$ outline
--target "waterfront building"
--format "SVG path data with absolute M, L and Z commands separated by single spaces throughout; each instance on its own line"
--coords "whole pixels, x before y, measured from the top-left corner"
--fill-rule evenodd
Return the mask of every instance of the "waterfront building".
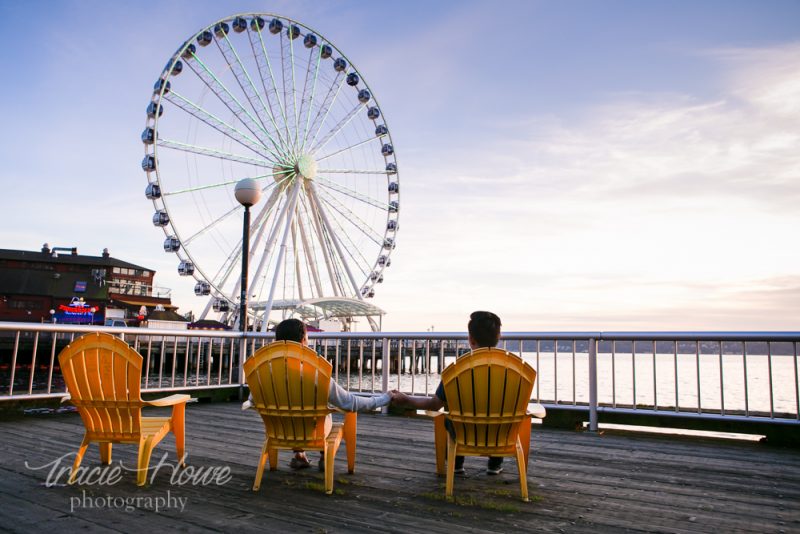
M 39 322 L 51 322 L 81 324 L 102 324 L 107 319 L 123 320 L 130 325 L 137 325 L 159 306 L 174 313 L 176 309 L 171 302 L 169 289 L 156 287 L 153 282 L 155 274 L 154 270 L 111 257 L 106 248 L 100 256 L 80 255 L 75 247 L 52 247 L 45 243 L 40 251 L 0 249 L 0 321 Z

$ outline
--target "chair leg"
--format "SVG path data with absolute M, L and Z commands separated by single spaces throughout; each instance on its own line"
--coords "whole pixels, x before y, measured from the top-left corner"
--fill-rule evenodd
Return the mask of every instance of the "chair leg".
M 76 454 L 76 456 L 70 476 L 68 480 L 68 484 L 73 484 L 77 475 L 77 471 L 82 461 L 84 455 L 87 449 L 90 442 L 89 438 L 86 436 L 84 436 L 83 440 Z
M 153 448 L 154 447 L 153 436 L 149 436 L 144 440 L 140 441 L 139 448 L 138 462 L 137 479 L 137 486 L 144 486 L 147 481 L 147 474 L 149 467 L 150 460 Z
M 454 440 L 448 434 L 447 439 L 447 459 L 446 490 L 446 498 L 451 501 L 453 497 L 453 489 L 455 466 L 455 460 L 457 447 Z
M 266 447 L 268 448 L 268 455 L 269 467 L 270 471 L 276 471 L 278 468 L 278 449 Z
M 180 467 L 186 467 L 185 456 L 185 403 L 181 403 L 173 406 L 172 415 L 172 429 L 176 442 L 176 449 L 178 460 Z
M 326 440 L 325 449 L 324 474 L 324 481 L 325 493 L 329 495 L 333 493 L 334 471 L 334 463 L 335 457 L 338 447 L 337 439 L 330 437 Z
M 523 502 L 529 502 L 528 494 L 527 479 L 526 458 L 521 441 L 518 439 L 516 444 L 517 462 L 519 472 L 520 480 L 521 497 Z
M 526 471 L 527 471 L 529 459 L 529 454 L 531 435 L 531 416 L 526 416 L 522 421 L 520 425 L 519 432 L 519 436 L 520 442 L 523 448 L 523 452 L 524 454 Z
M 439 475 L 445 475 L 445 461 L 448 437 L 445 426 L 445 415 L 440 415 L 435 417 L 434 418 L 434 437 L 436 461 L 436 473 Z
M 348 469 L 348 473 L 351 474 L 354 472 L 356 449 L 357 414 L 353 412 L 347 412 L 344 417 L 344 438 L 346 446 Z
M 266 439 L 263 445 L 261 453 L 253 486 L 253 491 L 258 491 L 260 487 L 267 458 L 268 454 L 268 443 Z
M 104 465 L 108 465 L 111 463 L 112 453 L 112 443 L 108 442 L 99 443 L 101 462 Z

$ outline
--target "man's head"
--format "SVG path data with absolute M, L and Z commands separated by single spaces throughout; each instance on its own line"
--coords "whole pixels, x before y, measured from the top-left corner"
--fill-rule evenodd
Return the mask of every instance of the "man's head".
M 469 341 L 472 348 L 496 347 L 500 337 L 501 322 L 499 317 L 492 312 L 484 311 L 476 311 L 471 314 L 468 325 Z
M 275 341 L 292 341 L 306 345 L 307 343 L 307 332 L 305 324 L 301 321 L 297 319 L 286 319 L 278 324 L 275 329 Z

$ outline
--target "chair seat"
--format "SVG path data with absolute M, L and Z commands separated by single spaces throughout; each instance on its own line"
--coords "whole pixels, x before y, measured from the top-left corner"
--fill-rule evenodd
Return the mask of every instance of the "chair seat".
M 143 437 L 145 437 L 158 434 L 163 431 L 168 433 L 171 422 L 171 417 L 142 417 L 141 422 L 141 432 Z
M 494 456 L 498 457 L 503 456 L 516 456 L 517 452 L 515 444 L 507 447 L 491 447 L 489 448 L 481 446 L 471 446 L 459 444 L 457 448 L 457 455 L 482 456 Z

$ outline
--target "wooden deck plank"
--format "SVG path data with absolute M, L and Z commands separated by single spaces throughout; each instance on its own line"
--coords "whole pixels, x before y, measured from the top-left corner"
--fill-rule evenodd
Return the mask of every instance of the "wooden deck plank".
M 652 436 L 607 434 L 602 436 L 534 427 L 528 481 L 533 503 L 520 503 L 516 463 L 506 459 L 504 475 L 493 477 L 485 474 L 485 458 L 467 458 L 468 477 L 455 480 L 456 503 L 443 501 L 444 480 L 434 474 L 432 423 L 426 419 L 360 415 L 355 474 L 347 475 L 343 447 L 335 462 L 335 495 L 326 497 L 321 490 L 322 474 L 315 469 L 316 453 L 311 453 L 314 467 L 296 473 L 288 469 L 289 453 L 281 455 L 278 472 L 266 471 L 259 493 L 251 490 L 264 429 L 255 412 L 241 412 L 237 404 L 191 404 L 187 411 L 187 447 L 191 468 L 228 467 L 232 480 L 221 486 L 173 486 L 167 469 L 160 470 L 151 486 L 137 488 L 134 473 L 124 473 L 120 482 L 111 486 L 43 486 L 46 472 L 27 469 L 24 464 L 43 465 L 67 453 L 70 465 L 84 430 L 77 414 L 32 416 L 0 423 L 0 496 L 8 506 L 0 507 L 0 529 L 21 532 L 50 529 L 149 532 L 155 529 L 185 531 L 365 532 L 379 530 L 386 532 L 503 532 L 535 530 L 546 532 L 800 532 L 800 455 L 796 450 L 771 448 L 761 444 Z M 128 511 L 112 507 L 69 509 L 75 498 L 103 499 L 162 498 L 169 494 L 186 500 L 184 511 L 168 508 L 157 513 L 143 505 Z M 136 446 L 115 445 L 113 463 L 135 466 Z M 156 465 L 164 452 L 171 465 L 175 460 L 174 440 L 170 435 L 155 450 L 150 466 Z M 99 451 L 94 444 L 86 454 L 84 467 L 99 466 Z

